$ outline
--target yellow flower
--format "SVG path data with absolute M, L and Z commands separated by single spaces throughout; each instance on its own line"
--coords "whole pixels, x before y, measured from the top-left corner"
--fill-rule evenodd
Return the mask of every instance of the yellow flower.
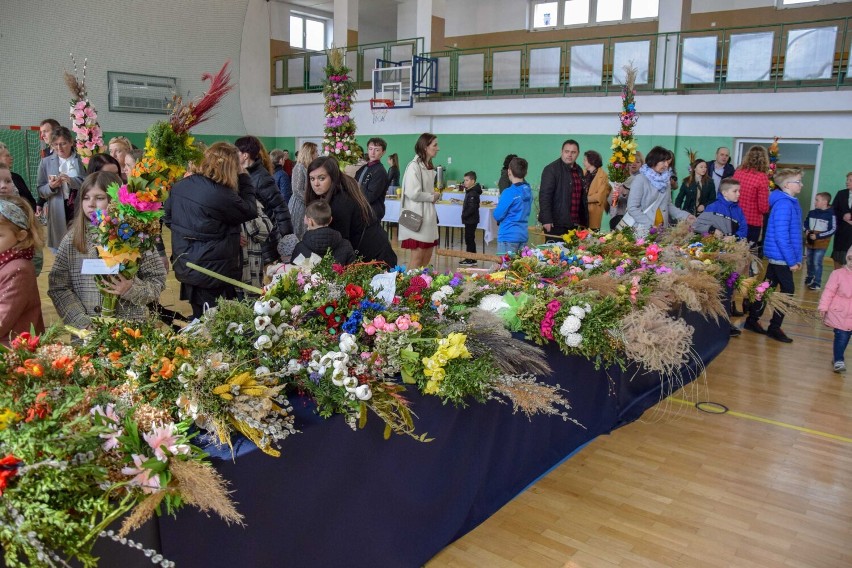
M 8 408 L 4 408 L 0 414 L 0 430 L 3 430 L 15 422 L 20 419 L 19 415 Z
M 97 248 L 99 256 L 104 262 L 109 267 L 124 263 L 125 264 L 129 262 L 138 260 L 141 256 L 139 251 L 123 247 L 120 247 L 112 254 L 102 247 L 98 246 Z

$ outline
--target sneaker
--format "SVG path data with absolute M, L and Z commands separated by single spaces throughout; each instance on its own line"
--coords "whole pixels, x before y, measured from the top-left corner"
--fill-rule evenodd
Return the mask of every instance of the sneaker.
M 744 325 L 744 329 L 752 331 L 759 334 L 767 334 L 767 332 L 760 323 L 759 321 L 752 321 L 747 319 Z
M 736 337 L 740 336 L 742 332 L 741 331 L 738 327 L 732 326 L 730 328 L 730 337 Z
M 835 373 L 841 373 L 846 372 L 846 366 L 844 361 L 835 361 L 834 364 L 833 368 Z
M 793 339 L 788 337 L 780 328 L 776 329 L 770 328 L 766 333 L 767 336 L 778 341 L 785 343 L 792 343 Z
M 812 285 L 808 285 L 808 289 L 815 291 L 817 291 L 821 290 L 821 286 L 817 284 L 810 284 Z
M 473 266 L 477 264 L 477 261 L 473 259 L 465 259 L 461 261 L 460 260 L 459 265 L 464 266 Z

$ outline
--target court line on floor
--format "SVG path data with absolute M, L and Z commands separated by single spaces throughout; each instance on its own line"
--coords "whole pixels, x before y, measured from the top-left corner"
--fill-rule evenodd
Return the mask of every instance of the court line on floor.
M 736 417 L 777 426 L 830 439 L 847 443 L 852 443 L 852 438 L 842 436 L 791 424 L 750 414 L 731 410 L 718 414 L 727 414 Z M 695 403 L 681 399 L 672 397 L 667 397 L 671 401 L 694 407 Z

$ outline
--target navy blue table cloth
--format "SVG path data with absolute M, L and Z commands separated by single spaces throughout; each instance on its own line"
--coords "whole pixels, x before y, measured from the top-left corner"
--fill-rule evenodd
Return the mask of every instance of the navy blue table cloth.
M 235 461 L 228 456 L 215 462 L 217 468 L 230 482 L 239 511 L 245 515 L 246 528 L 227 526 L 221 520 L 185 507 L 176 518 L 162 517 L 140 530 L 147 542 L 159 543 L 158 549 L 181 568 L 252 567 L 419 567 L 454 540 L 472 530 L 520 492 L 587 442 L 635 419 L 661 398 L 660 376 L 615 368 L 596 370 L 587 359 L 565 356 L 552 346 L 545 353 L 555 373 L 543 380 L 566 388 L 572 407 L 570 413 L 583 427 L 557 417 L 513 415 L 510 406 L 491 401 L 461 409 L 442 404 L 434 397 L 409 393 L 418 430 L 435 439 L 425 444 L 401 435 L 383 440 L 383 424 L 372 416 L 365 430 L 352 431 L 340 417 L 324 421 L 313 414 L 312 407 L 300 398 L 292 399 L 301 432 L 284 442 L 280 459 L 267 456 L 245 441 Z M 727 322 L 709 322 L 693 312 L 681 315 L 696 328 L 694 349 L 706 365 L 725 348 L 729 337 Z M 103 566 L 130 566 L 132 551 L 104 547 Z M 684 383 L 696 376 L 692 368 L 683 370 Z

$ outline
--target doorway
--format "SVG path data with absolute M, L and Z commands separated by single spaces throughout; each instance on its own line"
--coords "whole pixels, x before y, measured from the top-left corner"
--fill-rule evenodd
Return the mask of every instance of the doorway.
M 807 139 L 780 139 L 778 145 L 778 154 L 777 169 L 792 168 L 797 168 L 802 170 L 803 189 L 797 197 L 804 215 L 813 208 L 815 196 L 819 192 L 818 183 L 823 141 Z M 762 146 L 768 149 L 772 145 L 773 139 L 760 138 L 750 139 L 736 139 L 732 163 L 738 165 L 749 148 L 754 145 Z

